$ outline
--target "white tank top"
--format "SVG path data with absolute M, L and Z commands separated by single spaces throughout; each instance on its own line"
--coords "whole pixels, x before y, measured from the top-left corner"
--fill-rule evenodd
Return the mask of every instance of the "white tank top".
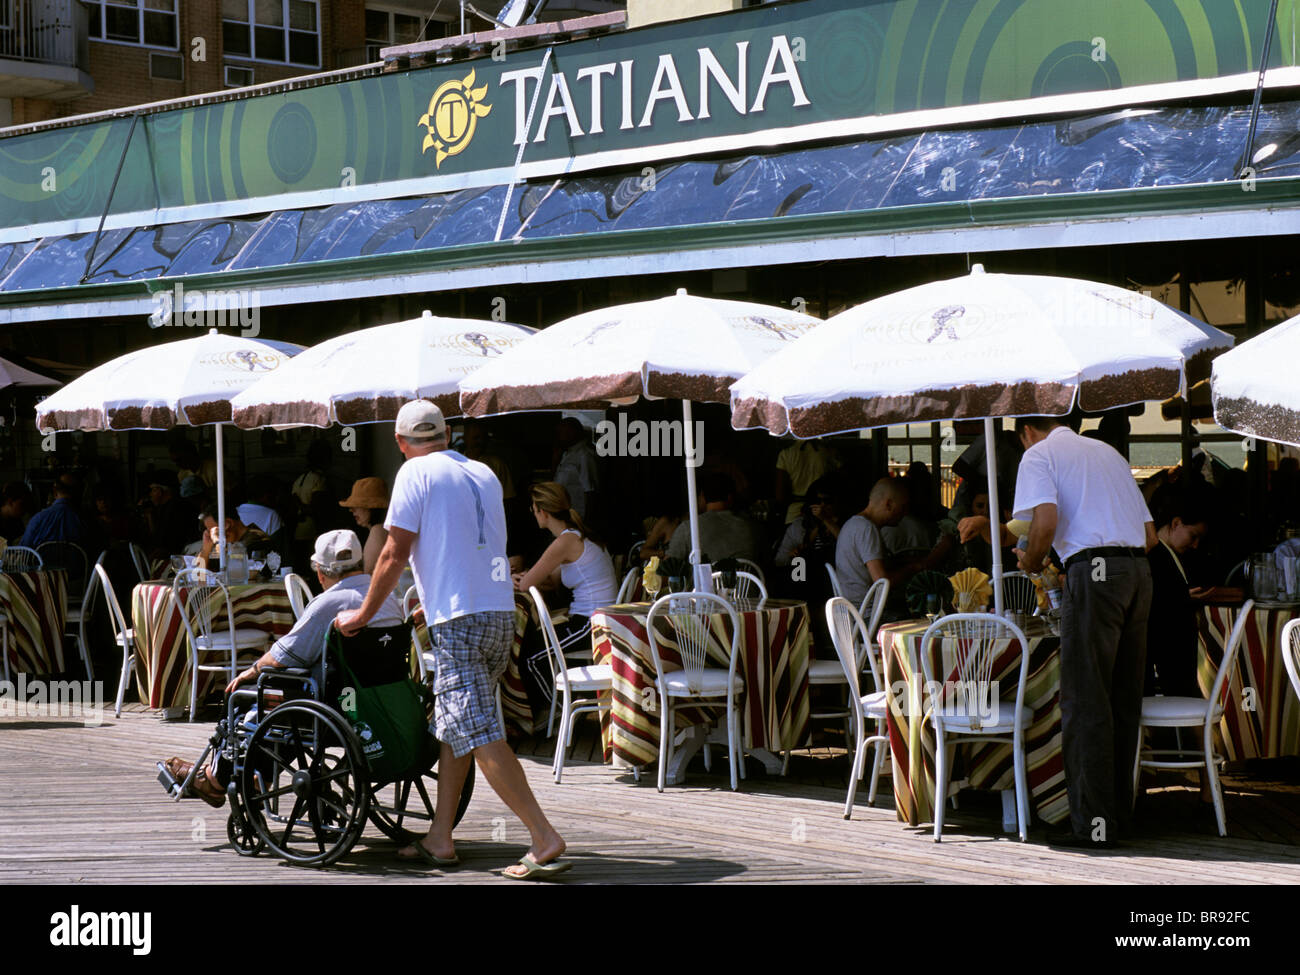
M 584 539 L 582 555 L 574 562 L 561 565 L 560 573 L 563 585 L 574 593 L 569 611 L 569 616 L 590 616 L 596 609 L 616 603 L 618 586 L 611 557 L 607 551 L 589 539 Z M 576 530 L 568 529 L 561 534 L 579 534 Z

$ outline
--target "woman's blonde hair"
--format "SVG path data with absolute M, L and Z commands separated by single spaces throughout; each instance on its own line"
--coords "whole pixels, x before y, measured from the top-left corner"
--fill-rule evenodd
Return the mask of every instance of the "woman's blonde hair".
M 533 505 L 542 511 L 556 518 L 568 527 L 577 531 L 582 539 L 589 539 L 603 547 L 603 541 L 595 533 L 591 531 L 571 505 L 571 500 L 566 488 L 557 482 L 540 482 L 532 485 L 530 495 Z

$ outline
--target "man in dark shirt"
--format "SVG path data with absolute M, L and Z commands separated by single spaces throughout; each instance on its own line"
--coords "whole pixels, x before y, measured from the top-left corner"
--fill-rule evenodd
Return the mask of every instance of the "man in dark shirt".
M 196 531 L 193 511 L 176 496 L 176 472 L 160 471 L 151 480 L 149 487 L 150 508 L 147 515 L 151 539 L 149 554 L 152 559 L 163 558 L 182 553 L 187 545 L 195 541 Z
M 76 500 L 80 493 L 79 483 L 70 475 L 64 474 L 57 479 L 53 487 L 54 500 L 49 506 L 32 517 L 23 534 L 19 544 L 32 548 L 49 541 L 65 541 L 83 545 L 87 536 L 86 527 L 77 509 Z

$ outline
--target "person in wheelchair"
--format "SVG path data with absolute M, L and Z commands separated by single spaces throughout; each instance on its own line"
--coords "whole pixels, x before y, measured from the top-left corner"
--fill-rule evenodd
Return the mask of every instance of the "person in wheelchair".
M 228 695 L 244 684 L 255 683 L 260 672 L 267 669 L 300 668 L 310 670 L 319 687 L 323 672 L 322 653 L 326 637 L 338 613 L 361 608 L 372 578 L 363 569 L 363 547 L 355 532 L 348 530 L 334 530 L 318 536 L 311 563 L 323 592 L 310 602 L 289 633 L 279 638 L 263 656 L 231 681 L 225 690 Z M 226 760 L 217 758 L 215 751 L 212 762 L 195 773 L 189 791 L 216 809 L 225 804 L 226 789 L 232 770 Z M 371 627 L 400 626 L 403 622 L 403 614 L 395 596 L 390 593 L 367 625 Z M 174 756 L 163 764 L 177 782 L 184 782 L 194 765 Z

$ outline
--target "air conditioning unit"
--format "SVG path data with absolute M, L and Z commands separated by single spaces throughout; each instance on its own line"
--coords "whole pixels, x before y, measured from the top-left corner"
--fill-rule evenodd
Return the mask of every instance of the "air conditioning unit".
M 224 72 L 225 86 L 230 88 L 247 87 L 254 84 L 254 73 L 252 68 L 230 65 L 224 65 Z

